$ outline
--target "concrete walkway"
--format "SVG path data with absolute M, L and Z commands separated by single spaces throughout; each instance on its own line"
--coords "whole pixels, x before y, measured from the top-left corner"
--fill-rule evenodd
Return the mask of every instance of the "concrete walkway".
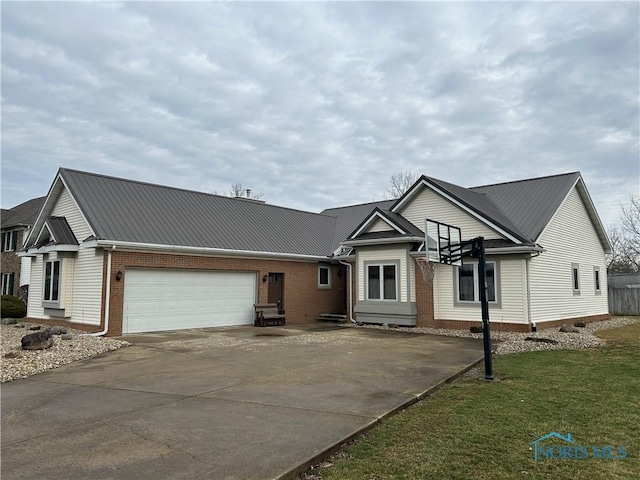
M 482 358 L 482 342 L 477 340 L 316 324 L 310 325 L 263 328 L 250 327 L 195 330 L 130 336 L 131 346 L 21 380 L 2 384 L 1 479 L 29 478 L 66 479 L 181 479 L 256 479 L 293 478 L 320 456 L 395 411 L 416 401 L 442 382 L 455 376 Z

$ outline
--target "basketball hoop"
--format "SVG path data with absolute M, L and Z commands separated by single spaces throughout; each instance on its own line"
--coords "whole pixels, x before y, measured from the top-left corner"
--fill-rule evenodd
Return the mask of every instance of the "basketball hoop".
M 435 264 L 422 257 L 415 257 L 415 260 L 422 273 L 423 279 L 426 281 L 433 281 L 435 273 Z

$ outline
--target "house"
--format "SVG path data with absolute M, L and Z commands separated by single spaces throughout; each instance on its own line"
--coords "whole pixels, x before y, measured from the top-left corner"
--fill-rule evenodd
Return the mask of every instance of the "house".
M 487 269 L 486 279 L 491 323 L 498 329 L 522 331 L 553 326 L 578 320 L 591 321 L 609 318 L 606 281 L 605 254 L 611 250 L 608 240 L 580 173 L 562 175 L 470 188 L 464 188 L 439 180 L 423 176 L 400 198 L 392 204 L 378 204 L 341 244 L 356 250 L 353 262 L 356 298 L 354 312 L 359 322 L 469 329 L 470 324 L 482 321 L 477 288 L 478 264 L 467 257 L 460 268 L 435 263 L 433 279 L 427 283 L 416 266 L 416 259 L 424 257 L 425 221 L 429 219 L 459 227 L 464 241 L 481 236 L 485 238 Z M 333 214 L 336 210 L 325 210 L 323 214 Z
M 22 265 L 27 269 L 30 263 L 17 257 L 17 252 L 22 246 L 44 200 L 44 196 L 27 201 L 10 209 L 2 209 L 1 216 L 1 253 L 2 274 L 1 279 L 1 294 L 6 295 L 12 295 L 17 296 L 19 288 L 29 283 L 29 272 L 27 271 L 21 276 Z
M 328 209 L 318 214 L 275 206 L 247 199 L 207 194 L 60 168 L 20 255 L 29 260 L 31 283 L 27 317 L 118 335 L 139 332 L 216 326 L 252 324 L 254 303 L 281 303 L 289 323 L 310 322 L 323 313 L 344 313 L 360 322 L 464 328 L 481 321 L 475 280 L 478 265 L 467 259 L 460 268 L 436 264 L 433 279 L 425 279 L 415 260 L 424 257 L 424 223 L 426 218 L 460 226 L 464 240 L 481 235 L 486 237 L 491 320 L 498 328 L 527 331 L 581 318 L 589 321 L 609 318 L 603 262 L 609 244 L 580 174 L 575 173 L 468 189 L 423 176 L 398 200 Z

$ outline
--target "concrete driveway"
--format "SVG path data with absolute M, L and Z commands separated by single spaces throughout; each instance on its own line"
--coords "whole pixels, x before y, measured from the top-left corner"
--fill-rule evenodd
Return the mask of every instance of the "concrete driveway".
M 119 478 L 252 479 L 292 478 L 322 454 L 372 426 L 387 415 L 416 401 L 442 382 L 454 377 L 482 358 L 482 342 L 477 340 L 317 324 L 264 328 L 251 327 L 197 330 L 128 336 L 134 345 L 18 381 L 2 384 L 2 478 L 93 479 Z

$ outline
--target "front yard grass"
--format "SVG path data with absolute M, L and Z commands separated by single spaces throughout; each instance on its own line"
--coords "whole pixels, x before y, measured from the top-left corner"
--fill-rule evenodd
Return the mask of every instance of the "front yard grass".
M 621 328 L 599 332 L 600 336 L 608 341 L 608 345 L 595 349 L 544 351 L 494 357 L 494 370 L 503 381 L 491 384 L 468 376 L 452 384 L 438 393 L 389 419 L 359 439 L 346 450 L 347 458 L 338 459 L 330 466 L 309 472 L 327 479 L 485 479 L 489 480 L 522 478 L 533 479 L 640 479 L 640 322 Z M 612 446 L 615 454 L 619 446 L 626 447 L 627 457 L 623 459 L 542 459 L 535 462 L 531 442 L 553 430 L 564 436 L 569 432 L 578 446 Z M 557 440 L 548 440 L 547 446 L 562 443 Z

